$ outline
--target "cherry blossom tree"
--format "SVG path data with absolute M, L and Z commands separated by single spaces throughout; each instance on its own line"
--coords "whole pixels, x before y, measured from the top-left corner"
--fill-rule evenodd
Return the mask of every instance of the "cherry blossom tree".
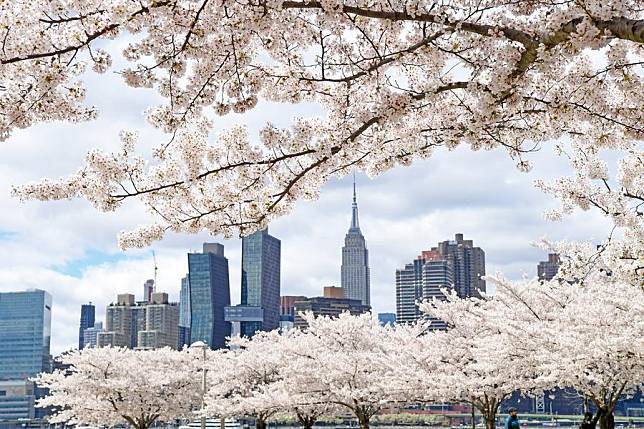
M 310 359 L 299 351 L 293 352 L 291 346 L 296 345 L 293 341 L 288 347 L 282 350 L 282 357 L 286 363 L 283 368 L 283 375 L 282 380 L 273 384 L 268 388 L 271 392 L 267 396 L 273 399 L 273 404 L 280 408 L 276 416 L 292 416 L 305 429 L 311 429 L 317 420 L 324 415 L 336 415 L 341 408 L 327 401 L 326 396 L 320 392 L 314 392 L 304 388 L 301 383 L 309 380 L 309 375 L 298 372 L 308 367 L 297 364 L 299 359 Z M 276 398 L 279 402 L 275 402 Z
M 558 274 L 560 281 L 585 284 L 587 280 L 612 284 L 621 282 L 644 289 L 644 208 L 644 152 L 639 144 L 626 144 L 612 175 L 609 163 L 602 158 L 597 148 L 590 145 L 575 144 L 568 148 L 558 144 L 559 153 L 569 158 L 574 172 L 574 176 L 561 178 L 552 183 L 537 180 L 537 186 L 561 201 L 561 208 L 546 213 L 546 216 L 555 221 L 577 209 L 598 211 L 612 221 L 613 227 L 602 243 L 572 243 L 564 241 L 552 243 L 544 240 L 540 245 L 544 248 L 562 254 L 562 265 Z
M 534 350 L 539 344 L 530 338 L 539 325 L 533 320 L 523 323 L 527 319 L 521 315 L 527 309 L 507 306 L 507 301 L 503 299 L 476 298 L 462 299 L 450 293 L 446 301 L 428 301 L 420 305 L 423 311 L 447 323 L 448 331 L 434 331 L 422 336 L 416 346 L 422 348 L 418 352 L 410 351 L 418 356 L 413 370 L 426 375 L 429 391 L 444 400 L 467 403 L 478 410 L 485 420 L 487 429 L 495 429 L 499 405 L 515 391 L 534 392 L 545 386 L 542 375 L 536 368 Z
M 136 351 L 119 348 L 88 348 L 66 354 L 62 358 L 62 364 L 70 365 L 69 369 L 40 374 L 34 381 L 40 386 L 49 389 L 49 395 L 38 401 L 38 407 L 54 407 L 55 413 L 49 421 L 94 425 L 98 427 L 128 424 L 137 429 L 147 429 L 157 421 L 171 422 L 179 418 L 189 417 L 198 406 L 201 396 L 198 375 L 194 369 L 194 360 L 187 353 L 164 349 L 145 351 Z
M 612 413 L 617 402 L 623 395 L 627 395 L 644 386 L 644 339 L 644 293 L 641 289 L 622 282 L 611 282 L 608 276 L 598 271 L 580 282 L 571 284 L 555 280 L 548 282 L 533 280 L 522 282 L 512 282 L 500 277 L 488 277 L 499 288 L 494 300 L 502 302 L 505 308 L 519 310 L 506 312 L 507 322 L 498 325 L 501 331 L 506 331 L 516 337 L 515 343 L 525 345 L 530 343 L 530 364 L 540 376 L 540 387 L 545 388 L 572 388 L 592 401 L 603 413 L 600 422 L 602 429 L 612 429 Z
M 285 358 L 286 342 L 291 340 L 292 336 L 297 335 L 297 331 L 281 334 L 278 330 L 267 332 L 256 332 L 252 338 L 242 337 L 232 337 L 228 344 L 231 349 L 211 361 L 209 388 L 206 400 L 208 413 L 217 415 L 246 416 L 254 416 L 257 429 L 265 429 L 267 420 L 284 408 L 285 399 L 283 390 L 274 388 L 275 383 L 281 381 L 289 368 L 289 363 Z
M 0 6 L 0 140 L 8 140 L 15 129 L 50 120 L 81 121 L 94 119 L 98 111 L 84 103 L 86 90 L 83 80 L 88 65 L 96 74 L 112 70 L 113 45 L 104 41 L 117 38 L 128 45 L 121 53 L 128 65 L 120 72 L 127 86 L 154 89 L 165 101 L 146 110 L 149 123 L 168 134 L 168 140 L 157 144 L 153 159 L 144 159 L 136 148 L 136 134 L 123 132 L 123 148 L 118 154 L 95 150 L 88 154 L 85 165 L 65 180 L 46 180 L 14 189 L 20 198 L 45 200 L 84 197 L 100 210 L 116 210 L 125 200 L 136 199 L 146 204 L 153 218 L 150 224 L 120 236 L 121 247 L 142 246 L 161 238 L 166 231 L 195 232 L 205 229 L 215 234 L 246 233 L 266 225 L 271 219 L 289 212 L 295 200 L 316 198 L 320 188 L 328 179 L 359 168 L 371 175 L 430 156 L 436 148 L 469 145 L 473 150 L 503 148 L 522 170 L 530 168 L 525 155 L 547 142 L 563 138 L 589 148 L 629 150 L 642 135 L 644 88 L 641 75 L 644 20 L 638 0 L 555 2 L 388 0 L 241 0 L 233 3 L 204 0 L 81 1 L 37 0 L 28 3 L 4 2 Z M 316 103 L 325 113 L 321 116 L 294 118 L 290 126 L 282 129 L 267 122 L 257 137 L 243 128 L 235 127 L 210 138 L 218 115 L 247 112 L 262 103 Z
M 607 285 L 603 282 L 586 285 L 573 302 L 562 312 L 559 326 L 567 326 L 559 335 L 554 335 L 549 347 L 543 349 L 551 352 L 551 356 L 544 356 L 542 367 L 558 380 L 558 385 L 571 387 L 591 400 L 597 408 L 602 410 L 600 425 L 602 429 L 613 429 L 614 425 L 613 412 L 618 400 L 644 386 L 644 294 L 641 290 L 622 283 Z
M 393 369 L 398 365 L 397 354 L 400 350 L 395 341 L 391 341 L 392 331 L 391 327 L 381 327 L 377 319 L 369 313 L 353 316 L 348 313 L 342 313 L 338 318 L 316 317 L 309 313 L 304 315 L 309 327 L 296 339 L 299 358 L 291 360 L 289 370 L 298 381 L 290 386 L 297 391 L 299 397 L 308 398 L 311 405 L 326 403 L 354 414 L 361 428 L 367 429 L 371 418 L 388 404 L 407 402 L 407 391 L 397 390 L 397 372 Z
M 612 229 L 601 243 L 579 242 L 551 242 L 544 240 L 539 246 L 561 254 L 562 263 L 555 280 L 568 293 L 572 290 L 575 296 L 560 314 L 561 320 L 552 326 L 566 326 L 560 336 L 553 333 L 554 341 L 548 343 L 546 349 L 552 354 L 542 359 L 547 371 L 551 371 L 555 378 L 582 393 L 604 412 L 599 422 L 603 429 L 613 428 L 612 413 L 619 396 L 630 393 L 644 383 L 642 372 L 641 338 L 644 334 L 643 320 L 644 290 L 644 195 L 644 153 L 637 143 L 622 145 L 621 157 L 613 170 L 594 145 L 579 142 L 568 147 L 557 145 L 561 155 L 568 157 L 575 173 L 573 177 L 560 178 L 553 183 L 537 182 L 537 186 L 560 200 L 562 206 L 546 215 L 556 221 L 576 209 L 599 211 L 613 222 Z M 574 353 L 569 349 L 575 345 Z M 567 288 L 562 285 L 575 285 Z

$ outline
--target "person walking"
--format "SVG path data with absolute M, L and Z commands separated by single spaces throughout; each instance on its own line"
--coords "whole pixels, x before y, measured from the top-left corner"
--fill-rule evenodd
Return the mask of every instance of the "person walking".
M 504 429 L 520 429 L 520 425 L 517 412 L 517 409 L 512 407 L 508 411 L 509 415 L 506 418 L 505 422 Z

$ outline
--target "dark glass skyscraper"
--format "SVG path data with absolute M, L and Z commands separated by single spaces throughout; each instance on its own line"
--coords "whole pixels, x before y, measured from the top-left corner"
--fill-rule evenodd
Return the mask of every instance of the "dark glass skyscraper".
M 95 323 L 95 306 L 90 303 L 88 304 L 83 304 L 81 308 L 81 314 L 79 332 L 79 343 L 78 350 L 82 349 L 84 346 L 84 333 L 85 329 L 92 328 Z
M 50 354 L 51 314 L 52 298 L 50 294 L 42 290 L 35 289 L 22 292 L 16 292 L 0 293 L 0 380 L 20 380 L 35 376 L 41 372 L 50 370 Z
M 348 299 L 360 300 L 363 305 L 370 305 L 370 278 L 368 256 L 365 239 L 360 230 L 358 218 L 358 210 L 355 185 L 355 179 L 354 181 L 352 211 L 352 216 L 351 225 L 345 237 L 345 244 L 342 250 L 341 285 L 345 292 L 344 295 Z
M 224 255 L 224 246 L 218 243 L 203 243 L 203 253 L 188 253 L 190 296 L 190 333 L 192 342 L 203 341 L 214 349 L 225 347 L 225 338 L 230 335 L 230 324 L 224 321 L 224 307 L 230 306 L 230 298 L 228 260 Z
M 184 345 L 191 345 L 190 330 L 190 315 L 191 311 L 190 302 L 190 288 L 189 277 L 187 274 L 181 281 L 179 312 L 179 338 L 178 349 L 182 349 Z
M 241 287 L 241 305 L 259 307 L 263 308 L 263 322 L 241 322 L 240 326 L 241 334 L 247 336 L 252 336 L 255 332 L 261 330 L 268 331 L 279 328 L 280 304 L 280 282 L 281 244 L 280 240 L 268 234 L 268 230 L 264 229 L 242 238 L 242 264 Z

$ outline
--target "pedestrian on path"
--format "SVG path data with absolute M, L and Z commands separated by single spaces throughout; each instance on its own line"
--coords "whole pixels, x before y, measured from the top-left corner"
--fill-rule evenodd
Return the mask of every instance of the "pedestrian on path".
M 509 414 L 505 421 L 504 429 L 520 429 L 520 425 L 516 408 L 511 408 L 508 410 Z

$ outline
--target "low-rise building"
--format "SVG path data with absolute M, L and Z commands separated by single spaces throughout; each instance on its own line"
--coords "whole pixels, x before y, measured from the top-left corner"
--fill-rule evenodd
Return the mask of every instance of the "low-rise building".
M 344 312 L 348 312 L 353 315 L 362 314 L 371 310 L 371 306 L 362 304 L 361 300 L 355 299 L 318 297 L 314 297 L 299 301 L 294 302 L 294 310 L 295 314 L 293 327 L 303 329 L 309 326 L 300 313 L 303 312 L 311 312 L 316 316 L 325 316 L 336 317 Z
M 105 332 L 103 328 L 102 322 L 96 322 L 93 327 L 88 328 L 84 330 L 83 341 L 83 348 L 92 347 L 97 347 L 98 341 L 98 334 Z

